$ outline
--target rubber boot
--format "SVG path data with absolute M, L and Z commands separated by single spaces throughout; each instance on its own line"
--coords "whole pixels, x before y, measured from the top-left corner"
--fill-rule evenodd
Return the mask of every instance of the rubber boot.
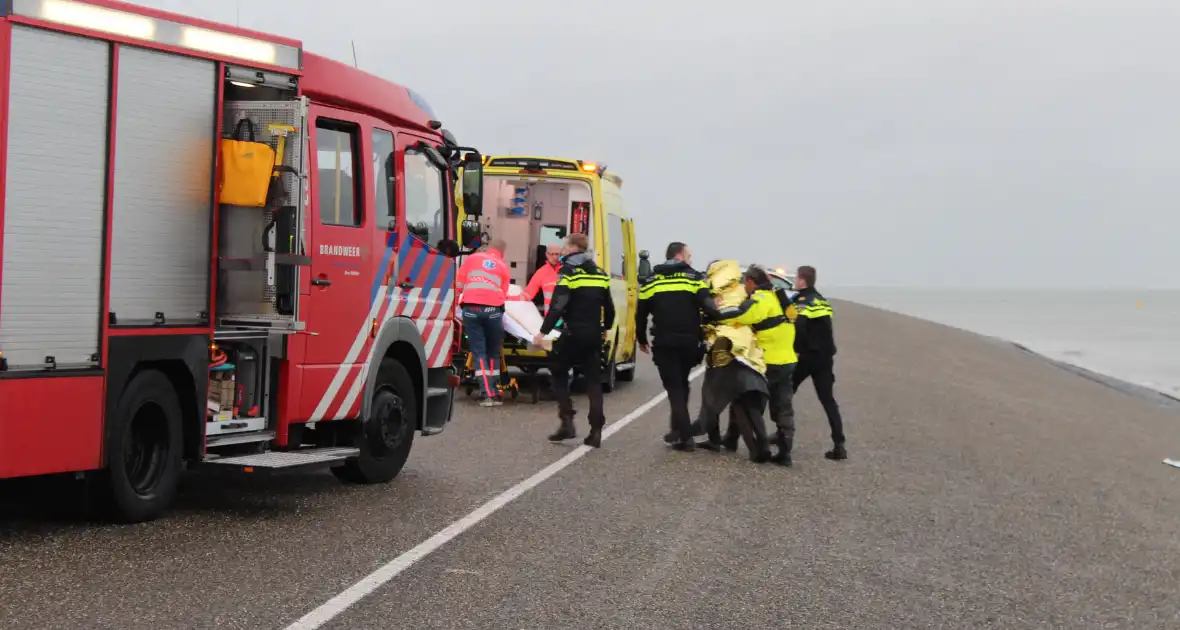
M 792 464 L 791 454 L 793 439 L 786 436 L 785 432 L 778 430 L 775 436 L 775 443 L 779 451 L 772 456 L 771 462 L 789 468 Z
M 584 444 L 593 448 L 600 448 L 602 439 L 602 426 L 592 426 L 588 436 L 584 440 Z
M 843 443 L 839 443 L 834 445 L 833 449 L 825 452 L 825 458 L 832 460 L 846 460 L 848 456 L 846 449 Z
M 559 442 L 578 437 L 573 422 L 573 417 L 569 418 L 562 418 L 561 423 L 558 430 L 549 436 L 549 441 L 554 442 Z

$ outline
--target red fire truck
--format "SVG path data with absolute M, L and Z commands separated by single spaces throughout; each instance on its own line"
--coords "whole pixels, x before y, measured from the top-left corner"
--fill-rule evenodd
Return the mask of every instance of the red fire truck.
M 182 468 L 196 466 L 253 473 L 325 465 L 346 483 L 385 483 L 401 472 L 417 432 L 436 435 L 450 419 L 457 378 L 450 367 L 458 339 L 454 318 L 456 259 L 478 236 L 478 223 L 456 224 L 456 193 L 468 207 L 481 207 L 482 179 L 478 152 L 458 145 L 417 93 L 348 66 L 302 51 L 300 42 L 108 0 L 8 0 L 0 3 L 0 245 L 0 479 L 62 473 L 81 475 L 114 519 L 133 522 L 155 518 L 170 508 Z M 232 159 L 258 159 L 248 147 L 270 146 L 275 156 L 261 180 L 265 199 L 245 205 L 228 204 L 226 137 L 255 141 Z

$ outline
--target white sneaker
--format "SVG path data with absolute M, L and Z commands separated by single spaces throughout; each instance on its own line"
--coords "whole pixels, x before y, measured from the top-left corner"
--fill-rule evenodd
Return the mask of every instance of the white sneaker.
M 497 406 L 499 403 L 495 399 L 491 398 L 484 398 L 479 401 L 479 406 L 484 407 L 490 407 Z

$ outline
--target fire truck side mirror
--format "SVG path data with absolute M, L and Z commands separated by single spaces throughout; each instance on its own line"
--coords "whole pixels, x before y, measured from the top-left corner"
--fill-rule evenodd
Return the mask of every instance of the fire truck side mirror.
M 482 212 L 483 182 L 482 165 L 482 157 L 477 153 L 468 153 L 464 157 L 462 177 L 462 200 L 464 212 L 467 216 L 476 217 L 480 216 Z
M 480 242 L 481 232 L 481 226 L 478 221 L 464 220 L 461 226 L 461 244 L 464 249 L 475 250 L 483 244 Z

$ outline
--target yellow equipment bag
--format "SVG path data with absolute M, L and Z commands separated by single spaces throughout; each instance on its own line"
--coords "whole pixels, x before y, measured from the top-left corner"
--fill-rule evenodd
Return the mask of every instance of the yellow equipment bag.
M 238 122 L 232 137 L 222 139 L 220 145 L 221 176 L 220 181 L 220 203 L 248 207 L 262 207 L 266 205 L 268 190 L 271 180 L 276 158 L 275 151 L 267 144 L 255 141 L 253 122 L 247 118 Z M 244 127 L 248 134 L 248 139 L 242 135 Z

